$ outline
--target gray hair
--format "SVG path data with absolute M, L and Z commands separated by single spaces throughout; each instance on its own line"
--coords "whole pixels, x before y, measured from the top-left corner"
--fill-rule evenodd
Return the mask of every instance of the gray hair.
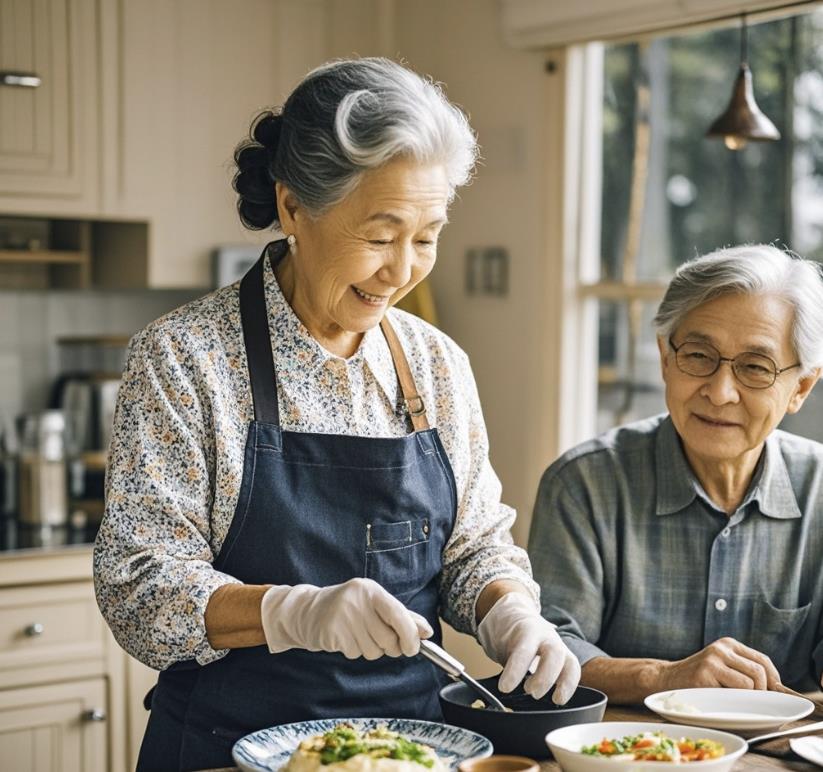
M 234 182 L 241 219 L 249 227 L 260 229 L 279 222 L 274 196 L 274 181 L 282 181 L 311 214 L 319 215 L 346 197 L 357 185 L 364 172 L 376 168 L 397 157 L 409 157 L 421 163 L 440 163 L 446 169 L 451 201 L 457 188 L 470 180 L 478 155 L 477 141 L 465 115 L 445 97 L 441 86 L 384 57 L 332 61 L 310 72 L 292 92 L 280 111 L 268 111 L 259 116 L 252 128 L 251 139 L 240 144 L 234 154 L 238 169 Z
M 820 264 L 769 245 L 759 244 L 724 248 L 687 262 L 679 267 L 669 285 L 653 321 L 658 335 L 667 341 L 691 310 L 721 295 L 734 294 L 774 295 L 788 302 L 794 309 L 792 342 L 804 374 L 823 364 L 823 270 Z

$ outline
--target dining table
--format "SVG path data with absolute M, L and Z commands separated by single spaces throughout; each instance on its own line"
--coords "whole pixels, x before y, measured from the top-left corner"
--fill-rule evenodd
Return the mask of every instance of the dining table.
M 743 770 L 793 770 L 799 772 L 821 772 L 821 768 L 797 755 L 790 749 L 789 738 L 779 738 L 750 747 L 748 752 L 738 759 L 733 768 L 734 772 L 743 772 Z M 603 721 L 663 721 L 659 716 L 642 705 L 607 706 Z M 539 760 L 540 772 L 560 772 L 561 766 L 553 759 Z M 781 728 L 786 729 L 821 721 L 823 716 L 813 715 L 807 719 L 787 724 Z M 217 769 L 204 770 L 200 772 L 241 772 L 240 767 L 225 767 Z M 823 730 L 813 733 L 823 735 Z

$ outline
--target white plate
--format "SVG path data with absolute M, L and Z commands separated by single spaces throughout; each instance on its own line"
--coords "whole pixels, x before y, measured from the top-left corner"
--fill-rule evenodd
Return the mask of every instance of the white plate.
M 612 739 L 648 731 L 655 732 L 659 731 L 676 740 L 685 737 L 693 739 L 707 739 L 719 742 L 724 746 L 725 755 L 719 758 L 688 763 L 688 769 L 699 769 L 703 772 L 727 772 L 746 751 L 748 746 L 745 740 L 733 734 L 704 728 L 697 729 L 689 725 L 675 725 L 658 722 L 599 722 L 566 726 L 548 733 L 545 740 L 555 758 L 565 772 L 654 772 L 671 771 L 674 765 L 670 762 L 654 761 L 618 761 L 604 757 L 589 756 L 581 753 L 582 747 L 597 743 L 605 738 Z
M 387 718 L 341 718 L 308 721 L 281 725 L 258 731 L 245 736 L 235 743 L 232 750 L 233 759 L 241 769 L 253 772 L 275 772 L 285 765 L 302 740 L 329 731 L 341 722 L 350 723 L 363 732 L 382 725 L 415 741 L 429 746 L 450 768 L 456 768 L 457 764 L 467 758 L 489 756 L 493 752 L 492 743 L 485 737 L 469 730 L 445 724 L 420 720 Z
M 823 767 L 823 737 L 817 736 L 804 736 L 797 738 L 791 738 L 789 742 L 791 748 L 795 753 L 809 761 Z
M 692 688 L 656 693 L 646 698 L 644 702 L 649 709 L 668 720 L 679 723 L 713 728 L 762 733 L 777 729 L 786 723 L 798 720 L 811 713 L 815 707 L 809 700 L 780 692 L 723 688 Z

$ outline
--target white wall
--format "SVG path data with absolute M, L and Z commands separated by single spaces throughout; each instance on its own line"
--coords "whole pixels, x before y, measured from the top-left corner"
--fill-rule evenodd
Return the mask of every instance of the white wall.
M 546 53 L 516 51 L 503 44 L 496 0 L 420 0 L 395 3 L 395 53 L 413 68 L 445 83 L 447 95 L 467 112 L 481 144 L 484 159 L 474 183 L 461 192 L 450 213 L 451 222 L 444 233 L 432 282 L 442 328 L 466 350 L 473 364 L 490 439 L 492 463 L 503 483 L 503 500 L 519 511 L 513 531 L 516 541 L 524 546 L 539 474 L 551 460 L 555 429 L 548 418 L 558 393 L 545 372 L 545 362 L 556 358 L 550 348 L 557 332 L 544 329 L 551 275 L 559 276 L 559 267 L 550 265 L 546 255 L 550 186 L 547 182 L 547 154 L 552 130 L 546 114 L 551 79 L 561 75 L 546 73 Z M 465 252 L 469 247 L 501 245 L 511 253 L 509 294 L 502 298 L 467 295 L 464 288 Z M 447 632 L 446 645 L 465 660 L 474 673 L 484 675 L 497 671 L 467 638 Z
M 535 324 L 540 305 L 546 303 L 542 288 L 546 198 L 544 98 L 547 78 L 544 54 L 511 50 L 502 42 L 495 0 L 420 0 L 396 5 L 395 36 L 397 51 L 413 68 L 445 83 L 448 96 L 466 110 L 479 138 L 484 159 L 474 183 L 463 190 L 453 206 L 432 281 L 442 327 L 468 352 L 474 367 L 490 438 L 492 462 L 504 485 L 504 500 L 518 509 L 519 516 L 514 531 L 517 541 L 524 543 L 536 485 L 533 459 L 527 460 L 533 434 L 544 430 L 535 424 L 535 401 L 544 398 L 532 390 L 539 371 Z M 509 294 L 502 298 L 467 295 L 464 289 L 465 250 L 473 246 L 502 245 L 511 253 Z

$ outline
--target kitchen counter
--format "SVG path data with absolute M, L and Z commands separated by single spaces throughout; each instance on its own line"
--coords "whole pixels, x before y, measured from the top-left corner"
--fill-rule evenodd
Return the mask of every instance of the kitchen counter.
M 0 558 L 9 553 L 35 550 L 46 551 L 59 550 L 80 545 L 89 545 L 93 543 L 100 523 L 78 523 L 74 525 L 68 524 L 64 526 L 33 526 L 22 524 L 13 518 L 1 518 L 0 523 Z
M 797 756 L 790 748 L 787 737 L 760 744 L 755 746 L 735 763 L 734 770 L 792 770 L 796 772 L 813 772 L 820 769 L 815 765 Z M 643 706 L 609 706 L 604 716 L 604 721 L 661 721 L 661 718 Z M 539 762 L 540 772 L 560 772 L 561 768 L 556 761 L 550 759 Z M 242 772 L 238 766 L 218 769 L 203 770 L 200 772 Z M 812 718 L 786 725 L 786 728 L 812 723 Z

